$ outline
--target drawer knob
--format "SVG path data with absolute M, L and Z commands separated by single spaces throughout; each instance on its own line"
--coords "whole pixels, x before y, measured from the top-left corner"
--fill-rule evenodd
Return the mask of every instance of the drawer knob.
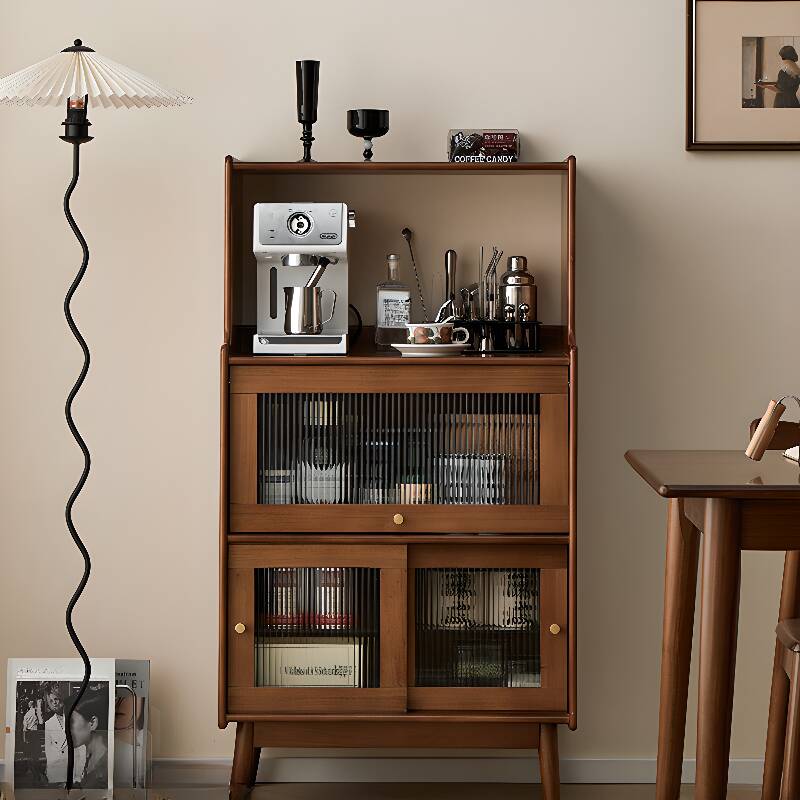
M 393 520 L 395 524 L 399 526 L 404 524 L 404 516 L 398 513 L 393 516 Z
M 551 634 L 555 636 L 559 634 L 561 632 L 561 628 L 559 624 L 554 623 L 549 626 L 549 630 Z
M 246 631 L 246 627 L 243 623 L 239 622 L 234 627 L 234 631 L 238 634 L 242 634 Z

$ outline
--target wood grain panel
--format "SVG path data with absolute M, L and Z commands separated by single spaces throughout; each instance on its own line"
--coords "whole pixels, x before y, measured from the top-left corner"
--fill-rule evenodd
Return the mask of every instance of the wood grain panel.
M 566 708 L 567 702 L 568 663 L 567 655 L 568 633 L 567 584 L 567 569 L 543 569 L 540 574 L 540 635 L 541 675 L 542 688 L 560 699 L 552 704 L 552 708 Z M 560 631 L 555 634 L 549 632 L 552 624 L 559 625 Z
M 539 433 L 539 470 L 540 502 L 544 505 L 567 505 L 569 498 L 569 409 L 567 394 L 542 394 L 540 398 Z
M 373 544 L 447 544 L 454 547 L 467 545 L 472 546 L 496 546 L 500 544 L 569 545 L 569 538 L 567 534 L 550 535 L 544 534 L 515 534 L 507 535 L 501 534 L 477 536 L 469 534 L 412 534 L 408 535 L 309 533 L 302 534 L 282 533 L 264 534 L 247 533 L 228 535 L 228 544 L 357 544 L 362 545 L 366 543 Z
M 234 202 L 233 177 L 233 160 L 231 156 L 226 156 L 225 163 L 225 177 L 224 190 L 225 194 L 224 229 L 224 295 L 223 304 L 224 344 L 230 346 L 231 342 L 232 322 L 232 279 L 234 255 L 235 225 L 235 215 L 236 207 Z
M 577 528 L 577 444 L 578 418 L 577 414 L 578 402 L 577 394 L 578 388 L 577 371 L 578 351 L 574 347 L 570 350 L 569 433 L 569 521 L 570 539 L 568 573 L 568 611 L 569 619 L 568 642 L 568 667 L 569 673 L 568 692 L 569 726 L 571 730 L 577 730 L 577 643 L 578 639 L 577 612 L 577 590 L 578 580 L 577 545 L 578 541 Z
M 567 224 L 567 263 L 562 268 L 562 273 L 565 277 L 566 289 L 566 320 L 568 332 L 568 347 L 576 347 L 575 318 L 575 272 L 576 250 L 576 199 L 577 165 L 575 156 L 570 155 L 566 160 L 568 174 L 567 179 L 567 208 L 566 212 Z
M 518 711 L 538 709 L 552 711 L 565 711 L 566 695 L 564 688 L 513 688 L 431 687 L 408 687 L 408 709 L 413 710 L 455 710 Z
M 702 547 L 700 645 L 698 682 L 696 798 L 700 799 L 725 798 L 727 793 L 734 683 L 736 662 L 741 565 L 739 504 L 731 500 L 715 498 L 707 501 Z
M 257 463 L 258 441 L 257 394 L 232 394 L 230 398 L 230 502 L 240 504 L 255 504 L 257 500 Z
M 272 712 L 287 712 L 299 714 L 310 712 L 368 713 L 373 712 L 404 711 L 406 706 L 406 694 L 404 688 L 348 688 L 308 687 L 300 689 L 281 687 L 254 687 L 230 687 L 228 694 L 228 706 L 232 717 L 242 714 L 268 714 Z
M 782 500 L 765 502 L 755 500 L 740 502 L 741 547 L 746 550 L 791 550 L 800 549 L 800 501 Z
M 539 760 L 543 799 L 548 800 L 560 800 L 560 780 L 558 746 L 557 727 L 551 724 L 541 725 L 540 733 Z
M 567 548 L 558 545 L 542 546 L 509 543 L 481 546 L 436 544 L 438 545 L 410 545 L 408 553 L 408 569 L 436 567 L 451 568 L 455 567 L 540 568 L 555 569 L 567 567 Z M 561 604 L 565 605 L 565 594 Z
M 254 574 L 252 569 L 234 567 L 229 568 L 228 589 L 228 615 L 226 627 L 226 637 L 228 644 L 229 661 L 228 666 L 228 687 L 246 687 L 253 686 L 255 682 L 254 665 L 254 634 L 255 630 L 254 609 Z M 245 624 L 245 631 L 241 634 L 235 633 L 234 626 L 239 623 Z
M 380 575 L 380 688 L 405 687 L 406 683 L 407 649 L 406 628 L 407 584 L 407 574 L 405 569 L 382 569 Z
M 404 723 L 410 723 L 420 721 L 430 723 L 455 722 L 460 723 L 485 723 L 496 722 L 522 724 L 527 723 L 537 725 L 548 722 L 559 724 L 568 723 L 568 714 L 564 711 L 537 710 L 513 711 L 492 710 L 488 711 L 428 710 L 429 711 L 351 712 L 332 712 L 324 713 L 312 711 L 305 712 L 301 715 L 288 712 L 237 713 L 228 716 L 228 722 L 244 721 L 259 722 L 323 722 L 327 723 L 341 721 L 367 722 L 386 721 Z
M 744 500 L 740 502 L 740 537 L 742 550 L 785 551 L 800 549 L 800 501 L 792 500 Z M 700 530 L 704 529 L 707 500 L 702 498 L 686 498 L 683 502 L 685 516 Z
M 400 393 L 439 392 L 531 392 L 564 394 L 567 390 L 568 372 L 567 367 L 551 366 L 493 366 L 489 384 L 484 371 L 459 366 L 431 363 L 404 365 L 402 369 L 387 369 L 380 366 L 342 364 L 326 366 L 307 365 L 289 366 L 231 366 L 231 393 L 238 394 L 315 391 L 320 392 Z
M 407 594 L 406 632 L 407 652 L 407 686 L 414 686 L 416 679 L 416 600 L 415 569 L 408 563 L 406 572 Z M 407 553 L 407 562 L 409 562 L 416 547 L 411 546 Z
M 344 744 L 348 747 L 425 748 L 464 748 L 535 749 L 539 743 L 539 725 L 528 722 L 515 723 L 512 716 L 508 722 L 488 722 L 480 720 L 476 722 L 406 721 L 261 722 L 255 724 L 255 741 L 257 746 L 266 747 L 341 748 Z
M 543 533 L 567 533 L 569 529 L 568 506 L 522 505 L 495 506 L 487 505 L 463 506 L 407 505 L 252 505 L 232 504 L 230 511 L 230 531 L 236 533 L 267 533 L 274 532 L 319 533 L 328 532 L 355 533 L 359 532 L 394 533 L 402 532 L 417 533 L 497 533 L 520 534 Z M 402 525 L 395 524 L 394 515 L 400 513 L 404 518 Z
M 669 503 L 665 568 L 661 663 L 659 728 L 656 780 L 656 800 L 671 800 L 680 794 L 685 737 L 687 704 L 692 648 L 699 552 L 699 534 L 697 528 L 685 517 L 682 499 L 671 499 Z
M 228 569 L 227 564 L 227 547 L 229 503 L 228 490 L 228 359 L 229 349 L 227 344 L 223 344 L 220 350 L 220 447 L 219 492 L 218 526 L 219 532 L 218 550 L 219 564 L 218 568 L 219 590 L 218 629 L 218 681 L 217 692 L 218 726 L 221 730 L 226 727 L 227 673 L 227 638 L 226 634 L 227 616 Z
M 406 547 L 401 545 L 351 545 L 344 547 L 333 545 L 245 545 L 231 545 L 229 555 L 229 567 L 251 570 L 262 567 L 366 567 L 388 569 L 406 569 Z
M 508 173 L 543 172 L 566 172 L 569 168 L 569 159 L 575 160 L 571 155 L 566 161 L 552 162 L 476 163 L 434 162 L 314 162 L 310 163 L 290 162 L 250 162 L 233 160 L 232 167 L 235 173 L 254 174 L 271 174 L 298 173 L 321 174 L 376 174 L 400 172 L 405 174 L 418 172 L 425 173 L 454 173 L 465 172 Z

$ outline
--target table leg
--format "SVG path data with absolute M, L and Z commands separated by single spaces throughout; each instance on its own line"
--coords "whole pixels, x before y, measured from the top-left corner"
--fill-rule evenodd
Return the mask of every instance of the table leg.
M 789 696 L 789 680 L 783 667 L 784 647 L 776 641 L 770 700 L 762 795 L 762 800 L 779 800 L 786 734 L 788 700 Z M 778 621 L 800 617 L 800 551 L 790 551 L 786 553 Z
M 665 575 L 664 614 L 662 648 L 656 800 L 677 800 L 680 790 L 695 606 L 699 548 L 699 532 L 683 515 L 682 500 L 672 498 L 669 502 Z
M 736 501 L 719 498 L 706 499 L 703 548 L 698 718 L 697 733 L 697 767 L 695 800 L 722 800 L 726 797 L 729 759 L 739 606 L 741 561 L 739 507 Z

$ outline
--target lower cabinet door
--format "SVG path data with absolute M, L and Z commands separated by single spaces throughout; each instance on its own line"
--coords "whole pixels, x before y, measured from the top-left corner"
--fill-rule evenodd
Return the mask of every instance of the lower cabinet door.
M 232 716 L 295 713 L 373 713 L 406 710 L 406 624 L 407 554 L 405 545 L 233 545 L 229 548 L 228 571 L 227 660 L 227 713 Z
M 411 545 L 408 549 L 408 710 L 535 710 L 561 712 L 567 709 L 567 547 L 505 544 L 447 545 Z

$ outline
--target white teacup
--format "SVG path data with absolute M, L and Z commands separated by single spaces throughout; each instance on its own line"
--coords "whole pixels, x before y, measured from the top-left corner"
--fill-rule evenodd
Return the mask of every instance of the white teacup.
M 453 323 L 429 323 L 411 323 L 406 325 L 407 331 L 407 343 L 422 345 L 435 345 L 457 343 L 462 343 L 468 341 L 470 335 L 468 330 L 462 327 L 454 327 Z

